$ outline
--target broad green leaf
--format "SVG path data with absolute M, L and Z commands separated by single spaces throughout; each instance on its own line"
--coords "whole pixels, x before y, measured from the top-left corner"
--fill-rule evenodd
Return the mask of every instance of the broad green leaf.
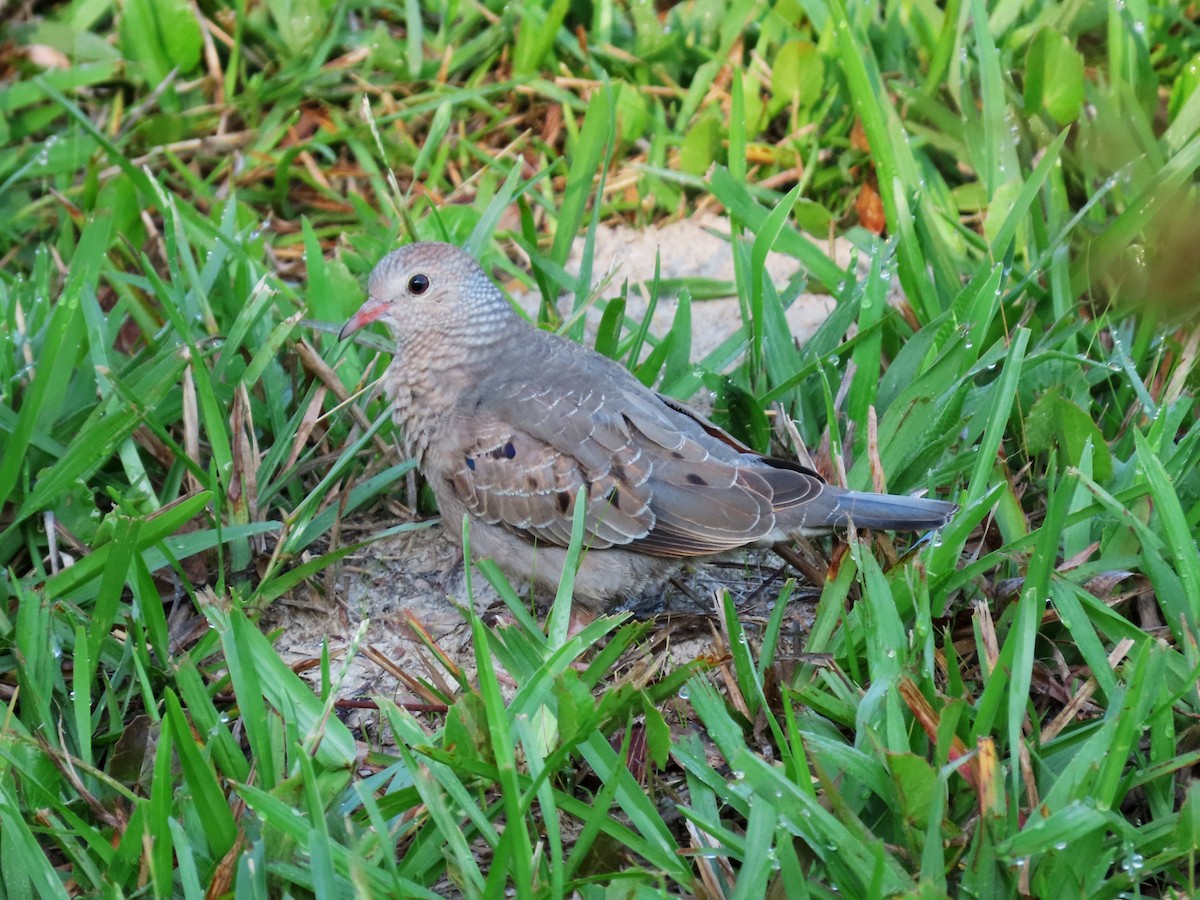
M 814 44 L 806 40 L 794 40 L 783 44 L 776 53 L 772 65 L 771 89 L 772 97 L 771 108 L 776 110 L 794 103 L 804 107 L 815 105 L 822 98 L 824 85 L 824 62 L 823 55 Z
M 707 172 L 710 167 L 720 156 L 723 131 L 721 120 L 715 116 L 703 114 L 685 134 L 679 152 L 679 166 L 682 171 L 696 175 L 701 175 Z
M 1084 99 L 1084 58 L 1072 45 L 1066 36 L 1050 28 L 1043 28 L 1030 44 L 1025 60 L 1025 107 L 1027 114 L 1044 109 L 1061 126 L 1076 120 Z
M 199 63 L 202 45 L 202 35 L 192 7 L 184 0 L 125 0 L 120 21 L 120 45 L 127 58 L 140 64 L 143 77 L 148 85 L 158 87 L 175 69 L 182 76 L 190 75 Z

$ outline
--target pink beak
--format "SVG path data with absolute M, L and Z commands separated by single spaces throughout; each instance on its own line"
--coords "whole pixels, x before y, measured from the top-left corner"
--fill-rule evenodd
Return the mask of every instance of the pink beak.
M 338 335 L 339 340 L 343 340 L 363 327 L 379 319 L 387 309 L 387 305 L 384 301 L 373 298 L 369 298 L 345 324 L 340 331 Z

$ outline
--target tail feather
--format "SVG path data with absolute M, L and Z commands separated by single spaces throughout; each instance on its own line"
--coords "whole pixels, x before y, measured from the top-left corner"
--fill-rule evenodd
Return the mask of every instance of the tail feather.
M 957 504 L 939 500 L 895 495 L 850 491 L 825 485 L 819 497 L 813 498 L 795 510 L 797 521 L 789 522 L 781 517 L 780 526 L 785 530 L 802 532 L 824 530 L 833 527 L 871 528 L 904 531 L 921 531 L 943 527 L 958 509 Z
M 958 509 L 956 504 L 939 500 L 895 495 L 836 490 L 827 489 L 825 493 L 837 501 L 833 513 L 836 525 L 853 525 L 858 528 L 879 528 L 897 530 L 922 530 L 943 527 Z

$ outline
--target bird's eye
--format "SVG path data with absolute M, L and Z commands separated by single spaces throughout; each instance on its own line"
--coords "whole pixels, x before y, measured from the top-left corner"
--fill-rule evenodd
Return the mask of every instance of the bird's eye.
M 409 279 L 408 286 L 410 293 L 417 295 L 423 294 L 429 287 L 430 283 L 428 277 L 423 274 L 416 274 Z

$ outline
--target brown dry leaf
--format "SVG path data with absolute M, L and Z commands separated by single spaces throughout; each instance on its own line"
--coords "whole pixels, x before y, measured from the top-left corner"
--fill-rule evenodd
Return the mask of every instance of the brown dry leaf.
M 687 852 L 695 859 L 702 883 L 711 897 L 724 897 L 726 893 L 722 887 L 722 883 L 733 883 L 737 877 L 729 860 L 713 851 L 719 846 L 717 840 L 700 831 L 691 821 L 687 820 L 685 824 L 691 840 L 691 849 Z
M 1058 572 L 1064 573 L 1078 567 L 1087 561 L 1099 547 L 1101 542 L 1097 541 L 1092 543 L 1076 554 L 1062 563 L 1058 568 Z
M 922 324 L 906 297 L 895 307 L 906 323 L 913 331 L 919 331 L 922 326 Z
M 322 421 L 322 412 L 325 398 L 328 393 L 328 387 L 323 384 L 318 386 L 302 417 L 293 440 L 289 455 L 281 470 L 286 472 L 294 465 L 303 449 L 307 444 L 315 428 Z M 324 433 L 324 428 L 318 437 L 318 441 Z
M 1161 399 L 1162 403 L 1169 404 L 1178 399 L 1184 392 L 1189 375 L 1195 370 L 1200 353 L 1200 326 L 1193 326 L 1183 343 L 1178 363 Z M 1167 364 L 1165 359 L 1163 365 Z
M 300 111 L 300 115 L 293 125 L 289 128 L 280 144 L 281 147 L 289 147 L 305 143 L 320 129 L 334 130 L 333 124 L 324 110 L 307 104 Z
M 238 836 L 234 843 L 215 869 L 213 877 L 205 894 L 206 900 L 211 900 L 226 895 L 230 892 L 239 861 L 245 849 L 246 841 L 245 834 L 239 824 Z
M 878 422 L 876 408 L 872 403 L 868 409 L 867 431 L 868 430 L 867 450 L 869 466 L 872 477 L 873 490 L 878 493 L 887 493 L 886 478 L 879 453 L 878 434 Z
M 1028 742 L 1021 741 L 1019 749 L 1019 765 L 1023 783 L 1025 787 L 1028 807 L 1036 808 L 1040 802 L 1036 778 L 1034 774 Z
M 341 405 L 346 405 L 352 396 L 336 373 L 306 339 L 301 338 L 293 347 L 305 370 L 315 377 L 333 393 Z M 364 430 L 369 430 L 371 425 L 360 407 L 350 404 L 344 408 L 354 418 L 356 426 Z M 374 442 L 376 446 L 385 456 L 391 453 L 391 448 L 383 439 L 376 436 Z M 373 361 L 367 370 L 370 371 L 374 365 Z
M 425 706 L 443 712 L 447 710 L 437 694 L 431 690 L 417 678 L 409 674 L 407 670 L 397 664 L 373 644 L 368 644 L 364 647 L 363 655 L 406 686 Z M 453 692 L 441 678 L 439 673 L 437 677 L 441 688 L 445 688 L 443 696 L 452 696 Z
M 986 603 L 980 602 L 974 604 L 973 615 L 978 621 L 978 626 L 984 657 L 980 662 L 985 675 L 989 675 L 994 670 L 1000 653 L 998 640 L 990 608 Z
M 777 161 L 779 154 L 776 148 L 770 145 L 759 143 L 752 143 L 747 145 L 746 150 L 746 156 L 747 162 L 756 165 L 772 165 Z M 789 172 L 785 173 L 790 178 L 794 173 Z
M 199 423 L 198 402 L 192 368 L 193 362 L 189 351 L 184 351 L 188 358 L 188 362 L 183 371 L 182 400 L 182 420 L 184 428 L 184 449 L 190 459 L 202 469 L 204 468 L 200 456 Z M 199 493 L 204 487 L 192 472 L 188 471 L 186 477 L 189 493 Z
M 244 516 L 244 522 L 256 519 L 258 505 L 257 490 L 257 476 L 259 465 L 259 456 L 255 443 L 255 433 L 249 397 L 244 383 L 239 383 L 235 391 L 233 405 L 230 417 L 230 427 L 233 455 L 228 497 Z
M 551 147 L 557 146 L 562 133 L 564 124 L 562 108 L 560 104 L 548 104 L 545 109 L 541 132 L 541 138 L 545 145 Z
M 26 55 L 30 62 L 43 69 L 51 69 L 63 70 L 71 68 L 71 61 L 64 53 L 48 45 L 33 44 L 26 47 Z
M 1130 578 L 1135 576 L 1135 572 L 1124 570 L 1110 570 L 1098 574 L 1090 578 L 1084 583 L 1083 589 L 1099 599 L 1107 600 L 1112 598 L 1117 587 Z M 1146 579 L 1139 579 L 1140 582 Z
M 405 623 L 412 631 L 417 638 L 436 659 L 441 666 L 457 680 L 462 678 L 462 670 L 440 646 L 430 632 L 416 617 L 411 611 L 405 611 L 403 618 Z M 447 694 L 455 693 L 446 682 L 442 682 L 437 686 Z
M 850 143 L 852 148 L 865 153 L 870 154 L 871 150 L 869 142 L 864 128 L 860 119 L 856 119 L 852 127 L 850 138 Z
M 881 198 L 873 186 L 868 182 L 864 182 L 855 201 L 856 211 L 861 225 L 875 235 L 881 235 L 886 228 L 886 218 Z
M 1051 722 L 1042 729 L 1041 738 L 1043 745 L 1054 740 L 1065 726 L 1075 719 L 1093 695 L 1098 687 L 1096 679 L 1092 675 Z M 1118 642 L 1108 656 L 1109 665 L 1114 669 L 1127 654 L 1134 644 L 1133 639 L 1125 638 Z
M 644 724 L 635 723 L 631 728 L 629 748 L 626 758 L 626 768 L 641 787 L 645 788 L 648 782 L 649 769 L 651 765 L 648 754 L 646 730 Z
M 905 678 L 900 681 L 898 688 L 902 698 L 926 733 L 930 741 L 937 744 L 940 721 L 938 715 L 916 685 L 909 679 Z M 977 760 L 971 760 L 959 769 L 959 773 L 979 792 L 980 784 Z M 966 755 L 968 751 L 963 741 L 954 735 L 949 749 L 948 762 L 954 762 Z
M 995 814 L 1003 811 L 1004 803 L 1003 779 L 994 741 L 991 737 L 980 736 L 977 741 L 977 758 L 973 761 L 977 766 L 979 780 L 978 785 L 980 800 L 980 810 L 983 815 Z

